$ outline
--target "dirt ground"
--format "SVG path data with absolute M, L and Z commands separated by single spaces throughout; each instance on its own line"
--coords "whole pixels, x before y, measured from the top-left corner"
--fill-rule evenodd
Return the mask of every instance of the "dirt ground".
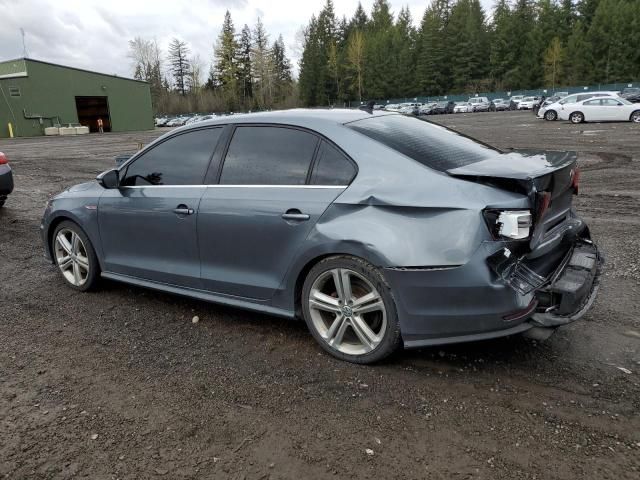
M 443 116 L 434 119 L 500 147 L 578 149 L 583 176 L 576 204 L 608 258 L 600 296 L 588 316 L 541 343 L 518 337 L 461 345 L 401 352 L 383 364 L 366 367 L 340 362 L 321 352 L 303 324 L 109 282 L 96 293 L 82 294 L 65 287 L 54 268 L 44 260 L 38 228 L 46 197 L 112 166 L 114 154 L 130 151 L 161 133 L 106 134 L 81 137 L 0 140 L 0 150 L 6 153 L 15 172 L 16 190 L 0 214 L 0 477 L 15 479 L 47 478 L 136 479 L 152 478 L 261 479 L 368 478 L 447 479 L 640 479 L 640 188 L 640 128 L 631 124 L 572 124 L 537 121 L 527 111 Z

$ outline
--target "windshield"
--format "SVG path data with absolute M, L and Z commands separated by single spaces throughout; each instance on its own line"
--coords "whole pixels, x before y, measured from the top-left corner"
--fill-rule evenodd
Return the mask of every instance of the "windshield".
M 566 97 L 559 102 L 559 103 L 563 105 L 569 103 L 573 103 L 576 101 L 577 97 L 576 95 L 573 95 Z
M 386 115 L 353 122 L 346 126 L 375 140 L 413 159 L 426 166 L 439 171 L 443 171 L 468 165 L 479 161 L 495 153 L 497 150 L 477 142 L 453 131 L 418 118 L 392 115 Z

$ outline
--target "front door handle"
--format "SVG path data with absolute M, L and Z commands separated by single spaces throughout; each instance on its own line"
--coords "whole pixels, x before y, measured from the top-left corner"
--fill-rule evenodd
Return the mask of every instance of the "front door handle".
M 180 215 L 191 215 L 194 213 L 194 209 L 189 208 L 187 205 L 181 204 L 180 203 L 173 211 L 175 214 Z
M 282 215 L 282 219 L 289 221 L 306 221 L 310 219 L 310 215 L 302 213 L 300 210 L 296 209 L 288 209 L 287 212 Z

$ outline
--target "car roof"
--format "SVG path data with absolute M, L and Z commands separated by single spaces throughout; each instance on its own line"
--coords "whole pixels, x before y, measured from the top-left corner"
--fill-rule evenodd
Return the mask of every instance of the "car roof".
M 370 113 L 368 111 L 357 109 L 293 109 L 286 110 L 241 114 L 208 120 L 197 123 L 198 127 L 209 125 L 226 124 L 232 123 L 236 124 L 243 123 L 272 123 L 293 125 L 297 125 L 311 128 L 314 126 L 344 124 L 373 117 L 393 115 L 399 115 L 398 113 L 375 110 Z

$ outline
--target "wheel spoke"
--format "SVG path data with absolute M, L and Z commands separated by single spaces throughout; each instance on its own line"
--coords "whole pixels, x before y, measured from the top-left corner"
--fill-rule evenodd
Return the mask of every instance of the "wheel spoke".
M 378 338 L 361 316 L 354 316 L 351 320 L 351 325 L 356 335 L 366 349 L 369 350 L 373 349 L 378 342 Z
M 72 245 L 63 233 L 59 233 L 57 237 L 57 241 L 59 245 L 63 248 L 68 255 L 70 255 L 73 253 L 73 249 Z
M 81 243 L 79 237 L 76 233 L 72 232 L 72 243 L 71 241 L 72 246 L 72 250 L 74 254 L 78 254 L 79 252 L 79 248 Z
M 335 313 L 340 312 L 340 307 L 337 299 L 336 299 L 317 290 L 311 292 L 311 297 L 309 301 L 311 307 L 316 309 Z
M 331 341 L 335 336 L 338 330 L 342 325 L 344 322 L 344 318 L 342 314 L 338 314 L 333 321 L 330 326 L 325 335 L 325 337 L 327 341 Z
M 88 273 L 89 269 L 89 263 L 88 258 L 85 257 L 80 255 L 76 255 L 76 261 L 79 267 Z
M 349 325 L 345 318 L 341 315 L 336 318 L 327 335 L 328 343 L 332 346 L 337 347 L 342 344 L 342 341 L 347 328 Z M 332 335 L 328 336 L 330 332 Z
M 371 292 L 355 300 L 353 304 L 353 308 L 354 314 L 362 315 L 362 314 L 371 312 L 383 309 L 384 305 L 379 295 L 375 292 Z
M 338 296 L 345 304 L 352 300 L 351 280 L 349 271 L 345 269 L 336 269 L 332 271 L 333 277 Z
M 82 276 L 80 270 L 80 268 L 77 262 L 73 262 L 73 276 L 75 284 L 75 285 L 79 285 L 80 284 L 82 280 Z
M 73 260 L 71 256 L 67 256 L 60 259 L 58 260 L 58 264 L 60 269 L 65 270 L 72 266 Z

